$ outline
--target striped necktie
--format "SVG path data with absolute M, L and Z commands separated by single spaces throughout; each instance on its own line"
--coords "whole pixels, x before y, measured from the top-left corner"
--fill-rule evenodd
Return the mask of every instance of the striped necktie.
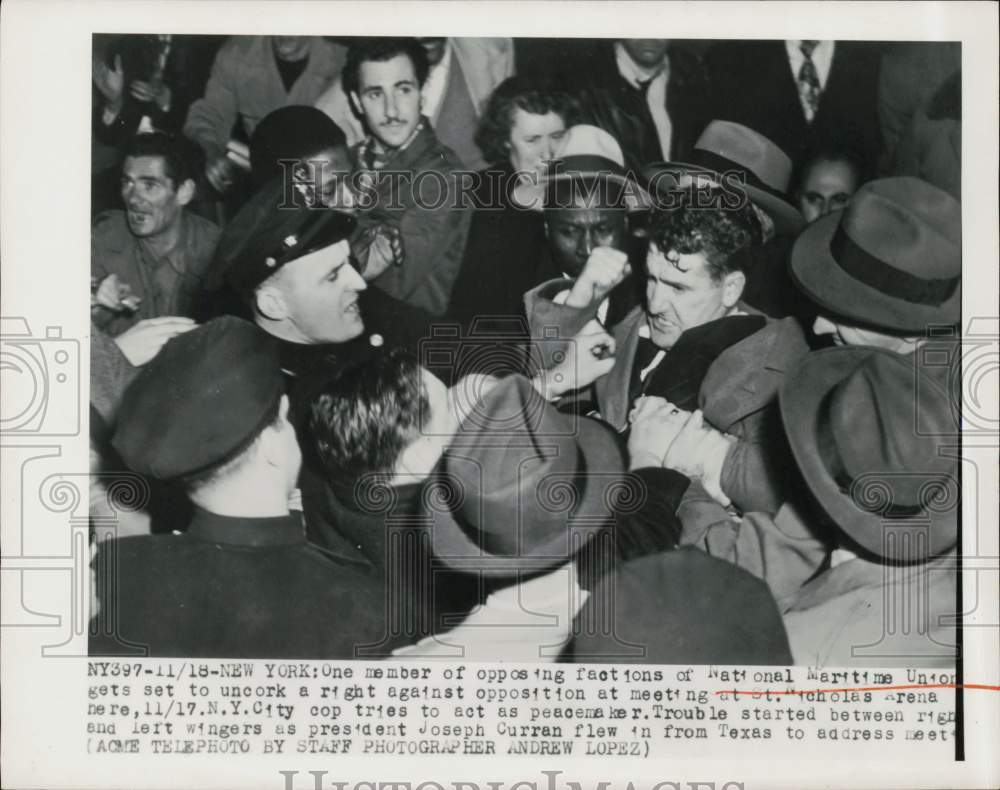
M 804 40 L 800 42 L 799 49 L 805 58 L 798 72 L 797 79 L 800 97 L 807 121 L 811 122 L 817 111 L 819 103 L 821 90 L 817 69 L 812 59 L 812 54 L 820 42 L 813 40 Z

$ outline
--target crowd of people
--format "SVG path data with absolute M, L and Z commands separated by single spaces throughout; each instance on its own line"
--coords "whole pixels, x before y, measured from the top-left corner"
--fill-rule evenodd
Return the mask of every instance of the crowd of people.
M 955 661 L 959 474 L 952 446 L 961 425 L 954 394 L 961 312 L 960 49 L 955 44 L 810 41 L 719 41 L 118 35 L 94 39 L 91 399 L 93 654 L 218 657 L 947 666 Z M 123 503 L 108 479 L 143 479 L 142 495 Z

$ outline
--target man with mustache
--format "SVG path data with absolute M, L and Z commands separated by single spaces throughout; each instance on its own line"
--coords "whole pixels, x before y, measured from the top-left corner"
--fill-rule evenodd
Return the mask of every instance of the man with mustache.
M 363 40 L 350 50 L 343 74 L 344 86 L 356 112 L 362 116 L 370 135 L 353 148 L 357 180 L 365 184 L 359 219 L 362 228 L 380 224 L 399 228 L 405 257 L 373 280 L 373 285 L 394 298 L 435 315 L 444 314 L 461 261 L 472 213 L 460 204 L 456 174 L 463 166 L 454 152 L 439 141 L 428 118 L 424 116 L 421 90 L 429 71 L 427 51 L 416 38 L 381 38 Z
M 194 316 L 206 272 L 218 242 L 219 230 L 212 222 L 195 215 L 186 208 L 195 195 L 195 172 L 183 140 L 161 133 L 138 134 L 125 149 L 121 178 L 121 195 L 125 210 L 105 211 L 94 220 L 91 237 L 92 319 L 99 328 L 111 336 L 117 336 L 144 320 L 169 317 L 189 318 Z

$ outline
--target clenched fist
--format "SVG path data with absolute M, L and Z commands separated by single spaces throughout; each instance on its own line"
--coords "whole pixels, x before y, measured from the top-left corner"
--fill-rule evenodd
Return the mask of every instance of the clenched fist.
M 586 263 L 582 272 L 574 284 L 566 301 L 567 305 L 574 307 L 586 307 L 599 304 L 610 292 L 630 274 L 631 270 L 626 253 L 610 247 L 597 247 L 592 252 Z

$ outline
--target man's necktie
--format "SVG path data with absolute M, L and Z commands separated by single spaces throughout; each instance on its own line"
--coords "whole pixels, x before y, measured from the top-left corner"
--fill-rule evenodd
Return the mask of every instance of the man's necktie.
M 820 42 L 815 40 L 802 40 L 799 49 L 805 58 L 799 70 L 797 78 L 799 93 L 807 121 L 811 122 L 817 111 L 819 103 L 821 89 L 817 70 L 812 58 L 812 54 Z
M 642 95 L 647 97 L 648 93 L 649 87 L 655 77 L 655 76 L 645 80 L 637 80 L 637 88 Z
M 629 400 L 630 404 L 643 393 L 643 382 L 641 378 L 642 371 L 653 362 L 660 350 L 650 338 L 639 337 L 631 373 L 629 391 Z

